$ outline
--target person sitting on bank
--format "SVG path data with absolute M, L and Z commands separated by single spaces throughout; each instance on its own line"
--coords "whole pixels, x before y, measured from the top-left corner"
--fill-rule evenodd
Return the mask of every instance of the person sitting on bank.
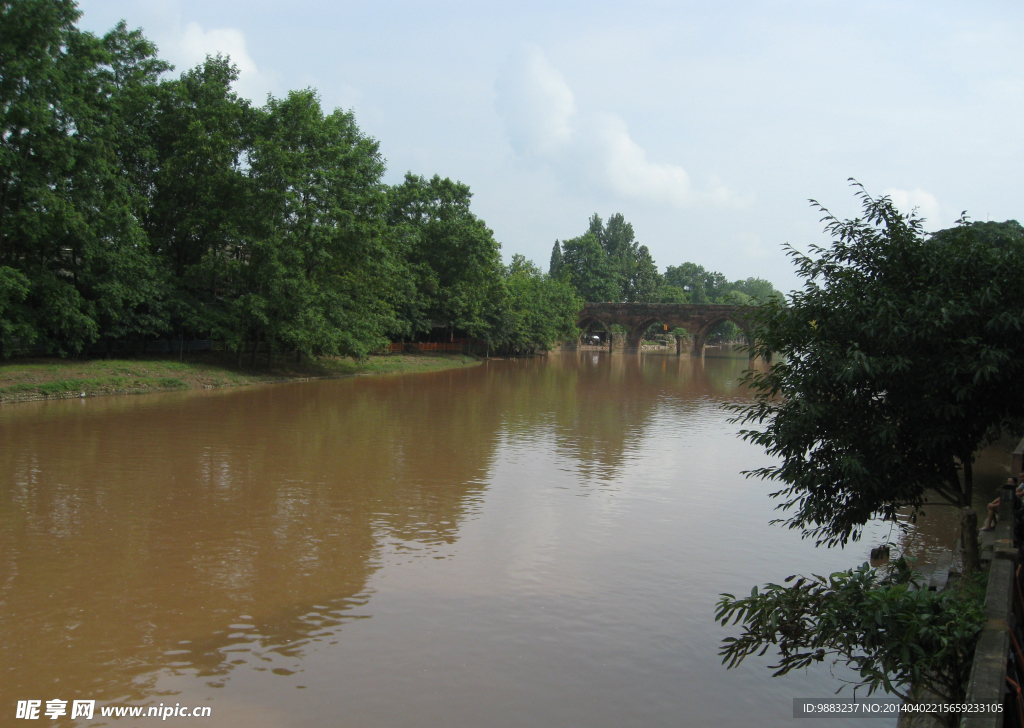
M 987 507 L 988 513 L 984 526 L 979 530 L 983 531 L 989 531 L 993 530 L 997 521 L 997 512 L 1001 503 L 1001 497 L 997 497 L 996 499 L 989 503 Z M 1011 488 L 1016 488 L 1015 494 L 1019 499 L 1022 494 L 1021 486 L 1018 486 L 1017 478 L 1013 477 L 1009 477 L 1004 487 Z

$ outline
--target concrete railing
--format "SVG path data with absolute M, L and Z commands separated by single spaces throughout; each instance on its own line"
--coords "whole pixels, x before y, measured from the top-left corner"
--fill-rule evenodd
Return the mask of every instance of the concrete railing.
M 985 604 L 986 622 L 976 648 L 965 702 L 969 704 L 1007 704 L 1006 695 L 1007 663 L 1010 649 L 1013 602 L 1013 593 L 1015 588 L 1017 551 L 1014 545 L 1014 526 L 1013 489 L 1005 488 L 1002 492 L 995 537 L 994 550 L 989 575 Z M 967 713 L 961 722 L 961 728 L 1003 728 L 1005 712 L 989 712 Z M 1004 711 L 1013 706 L 1005 705 Z
M 1019 721 L 1017 695 L 1007 692 L 1008 665 L 1014 640 L 1013 631 L 1016 621 L 1014 614 L 1014 595 L 1020 590 L 1017 582 L 1018 552 L 1015 536 L 1014 491 L 1005 486 L 1002 490 L 986 596 L 986 622 L 976 648 L 966 698 L 968 704 L 1003 705 L 1003 712 L 982 712 L 966 714 L 960 724 L 961 728 L 1003 728 L 1005 720 L 1007 725 L 1017 725 Z M 1015 474 L 1024 470 L 1024 439 L 1012 454 L 1011 469 Z

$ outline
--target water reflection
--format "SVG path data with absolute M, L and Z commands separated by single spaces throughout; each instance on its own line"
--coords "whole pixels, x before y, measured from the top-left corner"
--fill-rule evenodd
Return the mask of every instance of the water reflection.
M 672 412 L 673 425 L 686 427 L 689 415 L 707 404 L 748 397 L 741 391 L 737 380 L 748 366 L 746 357 L 721 358 L 708 367 L 704 359 L 661 355 L 611 355 L 604 353 L 580 352 L 576 354 L 518 361 L 509 366 L 503 364 L 492 371 L 487 385 L 501 391 L 516 388 L 516 394 L 507 401 L 503 426 L 508 435 L 518 437 L 553 438 L 560 452 L 574 459 L 582 479 L 610 483 L 617 478 L 624 463 L 650 428 L 656 411 L 667 406 Z
M 0 453 L 0 632 L 5 666 L 17 666 L 4 679 L 5 694 L 48 694 L 55 677 L 63 690 L 100 699 L 142 699 L 151 692 L 152 680 L 141 683 L 135 677 L 161 667 L 190 668 L 202 676 L 220 677 L 231 671 L 244 644 L 270 669 L 287 670 L 307 642 L 326 639 L 367 600 L 366 580 L 379 566 L 378 551 L 392 544 L 423 557 L 456 540 L 460 520 L 473 508 L 494 451 L 501 412 L 482 400 L 458 395 L 466 380 L 443 374 L 428 379 L 392 378 L 354 382 L 275 386 L 203 396 L 159 396 L 159 402 L 126 397 L 80 402 L 55 402 L 5 409 L 0 416 L 3 447 Z

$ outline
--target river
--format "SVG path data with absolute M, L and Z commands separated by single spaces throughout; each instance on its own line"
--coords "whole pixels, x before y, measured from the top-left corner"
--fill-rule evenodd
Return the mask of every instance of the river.
M 0 725 L 26 723 L 13 719 L 17 700 L 93 700 L 97 705 L 208 706 L 213 716 L 200 725 L 279 728 L 304 726 L 461 727 L 793 726 L 792 699 L 830 697 L 839 686 L 826 666 L 773 680 L 764 657 L 727 672 L 715 653 L 727 631 L 712 621 L 717 596 L 797 573 L 823 573 L 860 564 L 890 526 L 868 526 L 866 539 L 843 550 L 816 549 L 792 531 L 772 525 L 771 485 L 745 479 L 740 471 L 766 464 L 764 452 L 738 439 L 721 405 L 747 396 L 736 382 L 748 361 L 738 356 L 698 358 L 569 352 L 429 374 L 372 377 L 218 390 L 29 403 L 0 407 Z M 925 557 L 951 539 L 940 519 L 934 529 L 917 528 L 911 546 Z M 75 725 L 153 725 L 153 719 L 102 719 Z M 860 725 L 866 721 L 802 720 L 800 727 Z M 194 724 L 172 716 L 161 725 Z M 988 480 L 1003 476 L 995 460 Z

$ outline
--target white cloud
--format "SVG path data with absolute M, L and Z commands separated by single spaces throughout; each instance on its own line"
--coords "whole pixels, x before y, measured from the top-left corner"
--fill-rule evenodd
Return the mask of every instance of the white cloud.
M 679 206 L 684 206 L 693 200 L 694 196 L 689 176 L 683 168 L 675 165 L 650 162 L 645 151 L 630 136 L 625 122 L 612 114 L 602 114 L 595 126 L 598 143 L 596 150 L 604 161 L 607 182 L 616 191 L 626 196 Z
M 560 72 L 551 66 L 542 50 L 535 46 L 524 46 L 512 56 L 496 82 L 497 109 L 503 120 L 510 142 L 517 155 L 550 166 L 563 181 L 586 186 L 595 184 L 619 196 L 680 208 L 698 202 L 735 202 L 735 195 L 715 179 L 707 190 L 696 190 L 686 170 L 678 165 L 650 160 L 646 152 L 632 137 L 624 120 L 614 114 L 603 112 L 579 112 L 571 89 Z
M 273 90 L 275 80 L 269 75 L 261 71 L 248 51 L 245 37 L 243 31 L 233 28 L 227 28 L 204 30 L 198 23 L 189 22 L 181 33 L 169 43 L 168 54 L 180 71 L 190 68 L 202 63 L 208 55 L 220 54 L 229 56 L 232 63 L 239 69 L 239 77 L 234 86 L 237 93 L 258 103 L 263 101 L 267 93 Z
M 924 218 L 926 222 L 925 227 L 930 230 L 936 230 L 942 228 L 943 211 L 935 196 L 919 188 L 911 190 L 903 190 L 895 188 L 890 188 L 883 191 L 884 195 L 889 196 L 897 209 L 906 214 L 916 209 L 918 216 Z
M 179 45 L 181 52 L 187 56 L 189 65 L 193 66 L 203 61 L 207 55 L 222 53 L 230 56 L 242 73 L 259 73 L 255 62 L 248 53 L 244 34 L 239 30 L 231 28 L 205 30 L 197 23 L 191 22 L 186 25 Z
M 549 65 L 541 50 L 534 46 L 524 46 L 514 56 L 505 73 L 500 76 L 496 83 L 498 109 L 504 120 L 514 149 L 521 155 L 557 153 L 560 148 L 572 142 L 573 133 L 572 119 L 576 112 L 574 96 L 561 74 Z

